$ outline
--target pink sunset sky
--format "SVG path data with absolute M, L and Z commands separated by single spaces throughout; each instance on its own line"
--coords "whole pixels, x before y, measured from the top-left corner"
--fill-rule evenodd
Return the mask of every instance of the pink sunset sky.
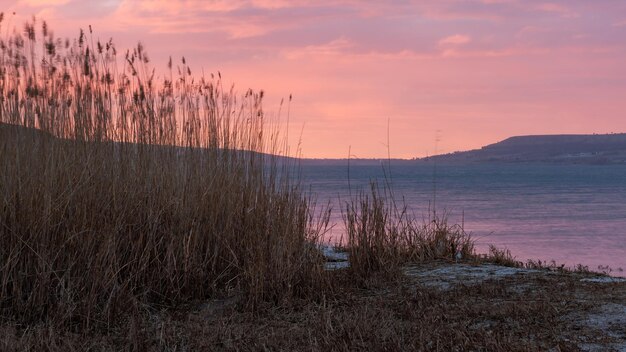
M 145 45 L 156 68 L 164 71 L 170 54 L 176 61 L 185 55 L 195 72 L 221 72 L 223 78 L 243 92 L 248 88 L 266 91 L 265 110 L 278 116 L 280 100 L 292 94 L 289 123 L 290 144 L 296 147 L 301 134 L 302 155 L 306 157 L 347 157 L 349 149 L 355 157 L 387 157 L 387 125 L 391 157 L 407 158 L 475 148 L 515 135 L 537 134 L 626 132 L 626 1 L 604 0 L 562 0 L 549 2 L 528 0 L 431 0 L 343 1 L 231 0 L 227 1 L 69 0 L 0 0 L 0 11 L 5 11 L 2 33 L 9 25 L 19 27 L 33 15 L 48 22 L 57 37 L 76 37 L 80 28 L 93 27 L 95 39 L 107 40 L 112 36 L 119 49 L 131 48 L 139 40 Z M 279 118 L 286 124 L 285 106 Z

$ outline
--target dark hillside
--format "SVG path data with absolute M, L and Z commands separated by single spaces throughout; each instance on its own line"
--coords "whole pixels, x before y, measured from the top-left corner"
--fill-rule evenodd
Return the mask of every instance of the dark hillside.
M 443 162 L 535 162 L 568 163 L 607 164 L 626 163 L 626 133 L 618 134 L 590 135 L 553 135 L 519 136 L 511 137 L 500 142 L 485 146 L 480 149 L 434 156 L 420 160 L 435 160 Z

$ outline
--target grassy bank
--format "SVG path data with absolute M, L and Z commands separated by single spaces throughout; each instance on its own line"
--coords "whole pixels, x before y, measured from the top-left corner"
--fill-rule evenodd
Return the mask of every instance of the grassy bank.
M 262 107 L 263 92 L 249 91 L 239 95 L 232 89 L 225 89 L 218 78 L 193 77 L 184 59 L 177 65 L 170 62 L 170 76 L 157 80 L 141 45 L 119 56 L 113 43 L 94 42 L 89 32 L 72 41 L 55 39 L 44 23 L 27 23 L 23 31 L 2 39 L 0 58 L 0 123 L 0 287 L 2 316 L 19 324 L 47 321 L 77 329 L 107 326 L 148 306 L 170 306 L 237 290 L 245 296 L 245 305 L 252 307 L 262 301 L 278 301 L 317 293 L 321 284 L 321 257 L 312 249 L 319 232 L 312 224 L 311 208 L 300 190 L 297 177 L 290 175 L 295 166 L 275 160 L 281 142 L 275 128 L 267 124 Z

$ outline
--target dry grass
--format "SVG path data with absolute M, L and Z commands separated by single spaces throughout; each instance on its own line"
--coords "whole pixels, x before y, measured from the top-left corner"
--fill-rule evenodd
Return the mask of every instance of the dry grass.
M 595 274 L 608 275 L 613 270 L 609 267 L 599 267 L 599 270 L 595 271 L 589 269 L 589 267 L 582 264 L 578 264 L 572 267 L 569 267 L 564 264 L 559 264 L 555 261 L 528 260 L 525 262 L 517 260 L 508 249 L 503 249 L 490 245 L 488 254 L 481 255 L 476 258 L 481 261 L 503 266 L 541 270 L 557 272 L 566 272 L 588 274 Z
M 254 306 L 263 301 L 278 301 L 314 294 L 323 283 L 321 258 L 312 248 L 318 234 L 311 222 L 311 206 L 301 193 L 297 176 L 290 175 L 298 166 L 276 159 L 281 141 L 275 128 L 267 124 L 262 107 L 263 93 L 247 92 L 239 97 L 232 88 L 225 91 L 219 78 L 194 78 L 184 59 L 177 68 L 178 74 L 158 81 L 141 44 L 118 59 L 113 42 L 94 44 L 89 34 L 71 42 L 56 40 L 43 22 L 40 31 L 35 21 L 25 24 L 24 34 L 16 32 L 0 42 L 0 234 L 0 315 L 21 325 L 51 320 L 60 326 L 83 328 L 96 326 L 109 328 L 113 322 L 140 311 L 146 305 L 171 305 L 233 291 L 243 292 L 245 305 Z
M 407 210 L 407 206 L 396 200 L 390 182 L 384 182 L 382 189 L 377 182 L 371 182 L 370 192 L 361 192 L 345 204 L 343 216 L 347 232 L 346 248 L 350 258 L 350 269 L 356 277 L 367 278 L 373 273 L 382 271 L 396 275 L 400 266 L 409 262 L 421 262 L 439 259 L 456 260 L 475 258 L 473 242 L 469 234 L 465 232 L 461 226 L 448 224 L 445 218 L 436 217 L 426 222 L 416 217 Z
M 177 311 L 151 311 L 141 314 L 124 329 L 115 330 L 110 335 L 82 335 L 66 331 L 54 331 L 44 326 L 34 326 L 20 334 L 0 332 L 0 350 L 97 350 L 230 351 L 287 350 L 310 351 L 540 351 L 579 351 L 578 343 L 594 343 L 606 350 L 612 350 L 603 333 L 586 327 L 581 321 L 569 318 L 571 313 L 582 313 L 608 302 L 623 302 L 626 285 L 602 286 L 582 285 L 575 274 L 543 274 L 514 276 L 470 286 L 460 285 L 444 292 L 407 281 L 373 283 L 365 289 L 354 288 L 349 272 L 336 273 L 337 292 L 317 301 L 303 300 L 277 305 L 263 305 L 254 313 L 228 304 L 217 310 L 216 303 L 201 304 Z M 17 336 L 10 340 L 5 336 Z

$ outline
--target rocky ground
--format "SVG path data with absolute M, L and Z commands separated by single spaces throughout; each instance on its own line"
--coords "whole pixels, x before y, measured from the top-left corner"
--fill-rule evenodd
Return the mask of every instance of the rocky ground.
M 561 338 L 562 342 L 570 342 L 582 351 L 626 351 L 626 278 L 603 276 L 585 273 L 560 272 L 509 267 L 486 264 L 475 265 L 467 264 L 433 263 L 425 266 L 409 266 L 404 268 L 404 274 L 416 290 L 422 287 L 430 287 L 440 291 L 447 291 L 468 288 L 472 291 L 480 290 L 486 288 L 503 290 L 504 297 L 492 299 L 490 303 L 496 305 L 516 301 L 523 305 L 534 300 L 546 302 L 546 309 L 551 309 L 558 313 L 559 322 L 563 327 Z M 474 325 L 486 329 L 490 328 L 499 322 L 486 318 L 477 320 Z M 480 297 L 472 296 L 467 299 L 480 299 Z M 561 293 L 560 300 L 557 292 Z

